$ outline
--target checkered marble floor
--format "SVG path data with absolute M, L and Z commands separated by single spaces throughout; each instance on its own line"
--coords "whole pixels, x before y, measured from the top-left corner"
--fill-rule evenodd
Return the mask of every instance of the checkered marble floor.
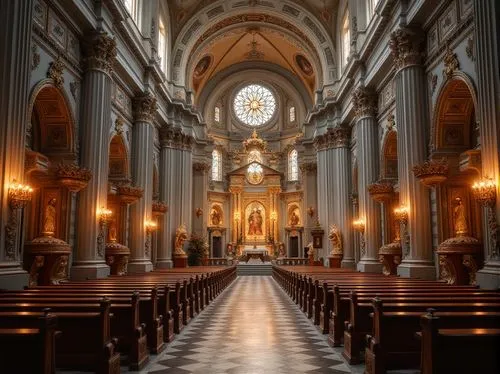
M 320 333 L 270 276 L 241 276 L 182 331 L 163 353 L 152 359 L 150 364 L 140 373 L 155 374 L 166 373 L 218 373 L 258 374 L 265 373 L 363 373 L 363 366 L 351 367 L 345 363 L 341 355 L 341 350 L 328 347 L 327 336 Z

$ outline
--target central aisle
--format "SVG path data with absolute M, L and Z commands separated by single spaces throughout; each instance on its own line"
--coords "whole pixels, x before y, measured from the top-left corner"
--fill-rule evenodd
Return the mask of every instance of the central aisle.
M 270 276 L 248 276 L 239 278 L 182 331 L 173 343 L 145 371 L 149 373 L 218 373 L 351 373 L 349 368 L 338 353 L 327 344 L 327 336 L 322 336 L 319 332 Z

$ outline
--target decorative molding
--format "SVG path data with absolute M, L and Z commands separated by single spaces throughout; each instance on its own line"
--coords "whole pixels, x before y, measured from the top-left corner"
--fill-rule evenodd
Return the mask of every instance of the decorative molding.
M 53 80 L 54 84 L 57 88 L 61 88 L 64 84 L 64 80 L 63 73 L 65 66 L 60 56 L 58 56 L 54 61 L 49 64 L 49 68 L 47 72 L 47 77 Z
M 79 91 L 80 83 L 77 81 L 73 81 L 71 82 L 70 83 L 70 92 L 74 100 L 77 101 L 78 91 Z
M 372 90 L 363 86 L 359 86 L 354 92 L 352 96 L 353 98 L 353 104 L 356 117 L 359 119 L 363 117 L 375 117 L 377 113 L 377 97 L 376 93 Z
M 151 93 L 147 93 L 143 95 L 133 99 L 133 110 L 134 120 L 137 121 L 144 122 L 153 123 L 155 114 L 157 109 L 157 101 L 155 97 Z
M 423 55 L 423 42 L 424 40 L 422 32 L 413 29 L 405 28 L 401 28 L 391 33 L 390 38 L 389 45 L 393 57 L 396 70 L 398 70 L 415 65 L 419 65 L 422 63 Z
M 192 150 L 194 143 L 193 137 L 182 133 L 182 130 L 178 128 L 174 128 L 171 126 L 165 126 L 160 129 L 160 143 L 162 147 L 178 149 L 185 150 Z
M 467 40 L 467 44 L 465 49 L 466 53 L 466 54 L 471 61 L 475 61 L 474 48 L 474 40 L 472 36 Z
M 387 132 L 393 131 L 395 127 L 395 117 L 393 113 L 390 113 L 387 117 L 386 128 Z
M 317 170 L 317 163 L 315 162 L 305 162 L 300 165 L 300 170 L 304 173 L 315 173 Z
M 40 62 L 40 54 L 36 51 L 38 51 L 37 45 L 35 44 L 33 44 L 32 49 L 32 61 L 31 70 L 34 70 L 39 66 Z
M 438 80 L 438 76 L 436 74 L 432 73 L 431 74 L 430 78 L 431 88 L 431 92 L 433 95 L 435 91 L 437 86 Z
M 123 118 L 119 117 L 117 117 L 114 124 L 116 134 L 121 136 L 123 134 L 123 130 L 124 122 Z
M 448 45 L 446 48 L 445 54 L 443 58 L 443 62 L 445 67 L 443 71 L 443 77 L 444 75 L 447 79 L 451 79 L 453 75 L 456 70 L 459 70 L 459 62 L 457 56 L 453 51 Z
M 203 174 L 204 174 L 210 170 L 211 166 L 206 162 L 193 162 L 193 169 L 195 172 L 199 172 Z
M 117 48 L 115 39 L 110 37 L 104 32 L 93 37 L 90 41 L 86 43 L 84 49 L 86 57 L 83 60 L 87 69 L 92 70 L 100 70 L 109 75 L 112 73 L 117 53 Z

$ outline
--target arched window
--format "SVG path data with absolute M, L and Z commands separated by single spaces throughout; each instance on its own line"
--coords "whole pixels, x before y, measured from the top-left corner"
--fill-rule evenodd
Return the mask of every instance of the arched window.
M 295 122 L 296 115 L 295 108 L 294 106 L 293 106 L 289 108 L 289 121 L 291 122 Z
M 298 155 L 297 150 L 293 149 L 289 154 L 288 159 L 288 180 L 291 181 L 297 181 L 298 179 Z
M 342 65 L 343 67 L 347 65 L 349 55 L 350 51 L 350 34 L 349 17 L 349 13 L 347 10 L 342 23 L 342 31 L 341 35 L 342 41 Z
M 212 180 L 215 181 L 221 181 L 222 179 L 222 161 L 221 152 L 218 150 L 213 150 L 212 155 Z
M 158 47 L 158 56 L 159 56 L 161 60 L 160 65 L 162 70 L 166 73 L 167 71 L 167 33 L 165 25 L 161 17 L 160 16 L 159 22 L 159 26 Z
M 125 7 L 129 13 L 134 22 L 137 23 L 138 17 L 138 1 L 136 0 L 123 0 Z
M 375 11 L 375 9 L 379 1 L 380 0 L 368 0 L 370 7 L 370 11 L 371 15 L 373 15 Z
M 214 121 L 216 122 L 220 122 L 220 109 L 217 105 L 214 109 Z

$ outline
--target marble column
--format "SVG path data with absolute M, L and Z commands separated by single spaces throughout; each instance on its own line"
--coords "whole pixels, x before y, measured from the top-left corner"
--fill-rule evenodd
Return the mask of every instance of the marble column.
M 357 218 L 364 220 L 365 224 L 364 234 L 364 247 L 361 248 L 361 259 L 357 265 L 358 271 L 369 272 L 381 272 L 382 266 L 378 259 L 378 250 L 381 244 L 380 205 L 371 198 L 368 191 L 368 185 L 376 181 L 379 175 L 379 149 L 378 126 L 376 119 L 377 105 L 377 96 L 373 91 L 365 87 L 358 87 L 353 95 L 353 101 L 356 117 L 356 123 L 355 127 L 356 131 L 358 171 L 359 215 Z
M 500 55 L 499 36 L 500 4 L 495 0 L 474 0 L 474 42 L 476 46 L 476 52 L 475 61 L 478 80 L 477 89 L 478 96 L 476 112 L 478 116 L 481 140 L 481 151 L 482 173 L 483 177 L 492 178 L 497 184 L 497 201 L 495 209 L 496 221 L 500 223 L 500 107 L 499 103 L 500 93 L 499 61 Z M 477 281 L 481 287 L 495 289 L 500 287 L 500 239 L 493 225 L 487 224 L 489 219 L 485 218 L 483 228 L 484 232 L 485 264 L 484 268 L 479 271 L 476 276 Z
M 207 232 L 207 225 L 210 213 L 210 207 L 208 204 L 207 196 L 208 186 L 208 172 L 210 169 L 210 165 L 205 162 L 193 162 L 193 207 L 196 212 L 200 207 L 202 211 L 200 216 L 194 215 L 192 227 L 194 232 L 205 236 Z
M 305 240 L 311 239 L 311 230 L 315 223 L 318 206 L 316 197 L 317 191 L 317 162 L 306 162 L 300 165 L 300 169 L 302 173 L 303 197 L 303 206 L 302 219 L 304 230 L 302 238 Z M 303 245 L 299 250 L 299 257 L 303 250 Z M 284 226 L 287 224 L 285 219 L 282 225 Z M 312 207 L 312 211 L 308 209 Z
M 116 56 L 116 41 L 104 33 L 93 35 L 84 45 L 86 71 L 83 79 L 82 98 L 82 115 L 80 141 L 80 148 L 81 166 L 90 169 L 93 175 L 86 188 L 78 194 L 77 223 L 77 243 L 73 259 L 73 265 L 70 270 L 72 279 L 100 278 L 109 275 L 109 267 L 105 264 L 104 253 L 104 240 L 102 240 L 102 228 L 99 223 L 98 210 L 107 206 L 109 143 L 109 131 L 111 124 L 112 67 Z
M 172 183 L 176 180 L 176 172 L 178 168 L 179 155 L 178 137 L 170 125 L 161 129 L 160 134 L 161 147 L 160 156 L 160 199 L 166 203 L 168 207 L 168 212 L 162 218 L 160 232 L 160 243 L 158 248 L 156 268 L 169 268 L 173 267 L 172 256 L 172 251 L 174 244 L 176 227 L 180 224 L 177 219 L 178 217 L 178 193 L 179 183 Z
M 412 167 L 425 161 L 427 157 L 426 140 L 426 132 L 428 117 L 424 68 L 422 64 L 422 49 L 423 35 L 419 30 L 399 29 L 391 34 L 390 45 L 397 71 L 395 79 L 396 93 L 396 121 L 398 128 L 397 144 L 398 148 L 399 204 L 407 207 L 409 211 L 406 232 L 401 232 L 403 252 L 403 261 L 398 267 L 398 274 L 407 277 L 416 277 L 428 279 L 434 279 L 436 275 L 433 259 L 432 249 L 429 190 L 418 181 L 412 171 Z
M 336 183 L 333 187 L 332 192 L 336 201 L 336 208 L 334 212 L 334 222 L 339 228 L 342 235 L 343 256 L 342 263 L 342 267 L 355 268 L 354 253 L 352 238 L 353 233 L 352 228 L 351 199 L 350 201 L 351 185 L 351 155 L 350 148 L 351 132 L 350 128 L 337 127 L 331 130 L 333 138 L 333 150 L 335 163 L 334 168 Z
M 128 273 L 138 273 L 151 271 L 153 267 L 151 260 L 151 246 L 146 234 L 145 225 L 146 221 L 152 220 L 152 192 L 153 172 L 154 126 L 153 122 L 157 107 L 156 104 L 156 99 L 151 93 L 147 93 L 138 97 L 134 98 L 133 103 L 134 125 L 133 123 L 131 162 L 132 166 L 132 177 L 134 185 L 143 189 L 143 197 L 130 207 L 130 236 L 129 247 L 131 251 L 128 267 Z
M 21 289 L 28 284 L 28 274 L 22 269 L 20 248 L 21 240 L 20 213 L 15 214 L 13 239 L 8 239 L 8 226 L 10 211 L 8 199 L 8 186 L 14 179 L 19 182 L 23 182 L 24 170 L 24 159 L 25 125 L 28 120 L 27 112 L 29 91 L 29 83 L 31 68 L 31 46 L 34 1 L 0 1 L 0 87 L 2 91 L 0 98 L 0 117 L 2 121 L 0 128 L 0 176 L 1 180 L 0 201 L 0 288 L 9 289 Z
M 182 134 L 182 147 L 180 169 L 180 180 L 182 184 L 180 197 L 181 207 L 181 221 L 186 224 L 186 228 L 188 233 L 192 232 L 193 199 L 193 175 L 192 171 L 193 165 L 192 157 L 193 143 L 193 139 L 191 136 Z

